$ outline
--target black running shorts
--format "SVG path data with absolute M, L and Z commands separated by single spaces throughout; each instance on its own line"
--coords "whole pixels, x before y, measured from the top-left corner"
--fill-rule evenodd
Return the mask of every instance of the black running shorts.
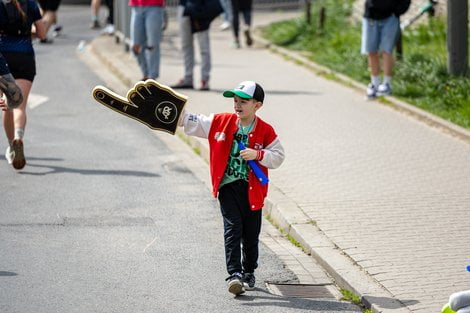
M 61 0 L 38 0 L 40 6 L 43 11 L 57 11 L 58 8 L 60 4 Z
M 33 82 L 34 78 L 36 74 L 36 67 L 35 58 L 34 54 L 25 53 L 7 52 L 2 53 L 7 62 L 9 69 L 11 73 L 15 79 L 24 79 Z

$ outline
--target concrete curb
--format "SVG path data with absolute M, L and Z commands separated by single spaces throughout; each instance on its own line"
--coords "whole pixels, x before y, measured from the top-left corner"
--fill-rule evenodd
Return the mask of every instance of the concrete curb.
M 287 197 L 275 186 L 271 184 L 268 198 L 266 200 L 264 211 L 276 225 L 300 244 L 305 252 L 313 257 L 326 271 L 334 280 L 339 287 L 346 289 L 361 297 L 361 299 L 365 306 L 371 308 L 372 312 L 393 312 L 399 313 L 412 312 L 399 301 L 361 268 L 357 265 L 326 236 L 304 212 L 291 200 Z

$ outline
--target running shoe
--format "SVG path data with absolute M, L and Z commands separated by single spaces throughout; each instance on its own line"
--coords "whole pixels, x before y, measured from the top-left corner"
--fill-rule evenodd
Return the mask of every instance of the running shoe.
M 377 89 L 377 95 L 380 96 L 390 96 L 392 94 L 392 90 L 390 84 L 386 83 L 383 83 L 379 85 Z
M 235 272 L 237 273 L 234 273 L 225 280 L 228 281 L 228 291 L 236 296 L 241 294 L 245 292 L 242 281 L 242 277 L 243 278 L 241 273 Z
M 247 28 L 244 32 L 246 43 L 247 46 L 251 46 L 253 43 L 252 37 L 251 36 L 249 28 L 248 30 Z
M 26 162 L 24 154 L 23 143 L 21 139 L 14 139 L 12 145 L 13 150 L 14 154 L 14 157 L 12 163 L 13 167 L 18 170 L 23 169 L 26 164 Z
M 244 273 L 243 276 L 242 280 L 244 288 L 247 290 L 254 290 L 255 283 L 256 279 L 255 278 L 254 273 Z

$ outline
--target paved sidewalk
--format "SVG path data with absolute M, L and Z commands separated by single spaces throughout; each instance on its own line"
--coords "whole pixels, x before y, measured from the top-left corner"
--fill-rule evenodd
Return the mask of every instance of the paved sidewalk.
M 230 33 L 217 30 L 219 21 L 214 21 L 211 34 L 213 59 L 211 92 L 193 90 L 185 92 L 189 97 L 187 110 L 206 114 L 232 110 L 232 102 L 221 97 L 222 90 L 233 87 L 240 81 L 250 79 L 260 82 L 267 94 L 260 116 L 275 126 L 286 150 L 287 159 L 279 169 L 271 171 L 270 195 L 265 210 L 275 222 L 298 241 L 335 279 L 338 284 L 359 294 L 372 305 L 374 312 L 438 312 L 447 301 L 450 293 L 470 288 L 470 274 L 465 271 L 466 265 L 470 264 L 470 217 L 470 143 L 377 102 L 366 101 L 362 92 L 325 79 L 302 67 L 259 46 L 232 50 Z M 140 73 L 132 56 L 123 52 L 122 47 L 114 44 L 114 39 L 109 37 L 97 37 L 90 46 L 121 79 L 131 84 L 140 79 Z M 168 85 L 175 83 L 184 75 L 175 21 L 172 19 L 164 37 L 160 83 Z M 259 24 L 290 17 L 292 13 L 254 12 L 254 23 Z M 202 155 L 207 147 L 204 142 L 197 142 Z M 200 70 L 198 65 L 194 72 L 198 79 Z

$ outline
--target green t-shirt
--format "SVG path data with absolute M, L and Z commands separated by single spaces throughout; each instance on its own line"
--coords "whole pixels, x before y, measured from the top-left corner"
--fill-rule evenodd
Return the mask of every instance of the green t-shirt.
M 224 185 L 241 179 L 248 181 L 248 166 L 247 162 L 240 155 L 240 151 L 237 140 L 241 140 L 245 146 L 248 146 L 248 134 L 253 126 L 253 124 L 249 126 L 247 130 L 243 131 L 240 126 L 234 138 L 227 165 L 224 175 L 220 184 L 219 189 Z

